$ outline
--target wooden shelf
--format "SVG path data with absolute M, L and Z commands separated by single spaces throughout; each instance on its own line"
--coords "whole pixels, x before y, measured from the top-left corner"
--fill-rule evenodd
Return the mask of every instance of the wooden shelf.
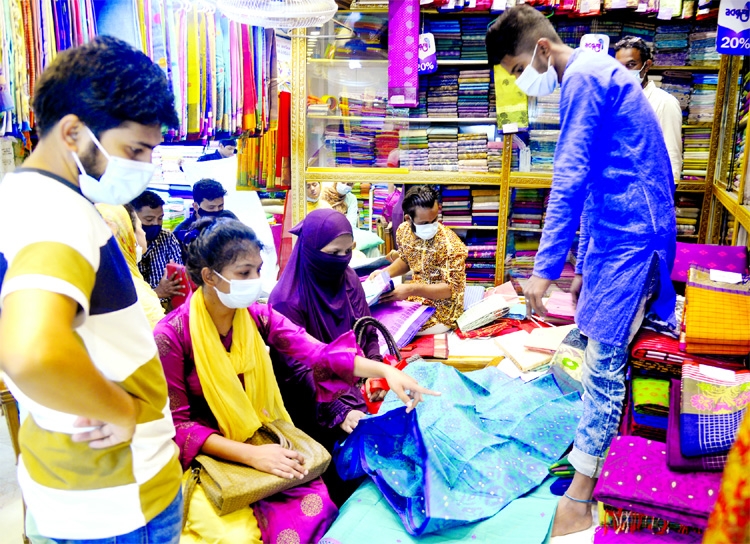
M 502 173 L 458 172 L 424 171 L 414 171 L 403 168 L 336 168 L 338 169 L 310 167 L 305 170 L 305 179 L 309 182 L 333 182 L 337 181 L 348 182 L 374 183 L 425 184 L 477 185 L 487 185 L 500 186 Z
M 550 188 L 552 183 L 552 173 L 528 172 L 510 172 L 509 186 L 512 188 Z
M 496 118 L 459 118 L 461 117 L 451 118 L 436 117 L 428 118 L 390 117 L 361 116 L 323 115 L 308 114 L 306 119 L 315 120 L 338 121 L 361 122 L 405 123 L 416 124 L 447 123 L 454 123 L 459 124 L 468 123 L 475 124 L 479 123 L 484 124 L 494 124 L 497 122 Z
M 498 230 L 498 226 L 462 226 L 446 225 L 443 223 L 444 226 L 453 230 L 489 230 L 494 231 Z
M 649 71 L 657 72 L 670 71 L 676 71 L 699 72 L 719 72 L 719 67 L 693 66 L 662 66 L 652 65 Z
M 543 229 L 538 229 L 522 227 L 507 227 L 508 232 L 509 231 L 521 232 L 536 233 L 541 234 L 543 231 Z

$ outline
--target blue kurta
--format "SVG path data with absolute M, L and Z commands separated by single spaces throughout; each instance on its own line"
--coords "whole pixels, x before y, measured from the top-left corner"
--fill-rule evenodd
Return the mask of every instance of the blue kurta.
M 583 274 L 583 286 L 577 309 L 576 322 L 583 333 L 601 342 L 621 347 L 627 343 L 629 330 L 647 286 L 652 260 L 658 271 L 659 290 L 649 310 L 674 326 L 675 295 L 670 278 L 675 253 L 676 227 L 673 198 L 674 184 L 669 158 L 658 121 L 638 82 L 612 57 L 579 49 L 571 56 L 562 80 L 561 97 L 561 133 L 555 154 L 553 183 L 540 247 L 535 262 L 534 274 L 547 280 L 559 278 L 581 217 L 581 237 L 576 272 Z

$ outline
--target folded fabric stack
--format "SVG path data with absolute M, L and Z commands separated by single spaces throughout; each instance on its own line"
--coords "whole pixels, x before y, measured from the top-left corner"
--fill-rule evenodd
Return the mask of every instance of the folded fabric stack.
M 705 179 L 707 173 L 711 131 L 712 127 L 710 123 L 709 124 L 693 125 L 683 129 L 683 168 L 682 175 L 683 179 L 701 180 Z
M 365 126 L 360 122 L 348 122 L 346 123 L 328 124 L 325 130 L 324 139 L 326 148 L 333 160 L 333 166 L 368 167 L 375 165 L 375 142 L 376 130 Z
M 597 483 L 593 496 L 604 505 L 605 515 L 601 522 L 615 527 L 617 532 L 667 532 L 668 527 L 680 532 L 701 531 L 705 529 L 721 484 L 721 474 L 705 472 L 682 473 L 671 470 L 667 464 L 666 443 L 635 436 L 618 436 L 612 443 L 609 454 L 604 463 L 601 476 Z
M 489 102 L 488 117 L 494 119 L 497 115 L 497 104 L 495 86 L 494 77 L 494 73 L 491 72 L 491 80 L 489 90 Z
M 428 76 L 420 76 L 418 83 L 418 103 L 416 107 L 409 109 L 409 118 L 428 118 L 428 83 L 429 81 Z
M 652 23 L 648 23 L 642 19 L 625 23 L 624 23 L 622 36 L 633 36 L 641 38 L 653 49 L 654 47 L 654 41 L 656 30 L 656 25 Z
M 743 370 L 745 367 L 743 359 L 713 356 L 704 356 L 686 353 L 680 350 L 680 344 L 678 340 L 666 335 L 642 329 L 635 338 L 632 345 L 630 362 L 632 366 L 634 375 L 666 379 L 680 379 L 682 375 L 682 369 L 684 364 L 700 364 L 733 371 Z
M 690 24 L 665 24 L 657 27 L 654 42 L 654 64 L 658 66 L 683 66 L 687 64 L 688 58 L 688 36 L 691 29 L 691 25 Z
M 591 32 L 591 25 L 563 19 L 556 24 L 556 29 L 558 34 L 563 42 L 573 48 L 579 48 L 581 37 Z
M 689 37 L 690 46 L 689 51 L 689 65 L 696 66 L 719 67 L 720 56 L 716 50 L 716 39 L 717 33 L 716 26 L 696 26 L 690 34 Z
M 502 165 L 503 141 L 493 141 L 488 143 L 488 153 L 487 157 L 488 161 L 488 171 L 500 173 L 502 170 Z
M 487 157 L 488 151 L 488 139 L 486 133 L 458 133 L 458 170 L 461 172 L 488 172 L 488 167 Z
M 496 256 L 497 248 L 497 239 L 496 234 L 480 234 L 476 232 L 472 232 L 467 237 L 466 241 L 468 253 L 466 264 L 466 281 L 470 284 L 490 284 L 494 285 L 495 281 Z
M 623 24 L 622 22 L 597 19 L 593 19 L 591 26 L 591 33 L 607 35 L 610 39 L 609 48 L 608 53 L 612 56 L 614 56 L 614 45 L 621 39 L 623 30 Z
M 459 75 L 457 69 L 447 69 L 428 76 L 427 93 L 427 107 L 428 117 L 442 117 L 455 118 L 458 114 L 458 109 L 457 105 L 458 101 Z
M 701 211 L 701 204 L 700 197 L 692 195 L 688 196 L 681 194 L 676 198 L 675 205 L 675 211 L 677 222 L 677 226 L 678 236 L 689 236 L 697 234 L 698 219 Z
M 441 201 L 442 199 L 442 221 L 445 226 L 454 227 L 466 227 L 471 226 L 472 222 L 471 209 L 471 190 L 469 186 L 462 186 L 450 185 L 442 187 Z
M 670 71 L 665 71 L 662 75 L 662 79 L 660 88 L 677 99 L 683 112 L 683 125 L 687 118 L 688 110 L 692 88 L 692 75 L 690 72 Z
M 456 60 L 461 57 L 462 41 L 461 30 L 461 26 L 458 20 L 454 19 L 434 18 L 425 19 L 425 31 L 432 33 L 435 39 L 436 53 L 438 60 L 452 59 Z
M 646 377 L 633 377 L 631 384 L 631 390 L 629 412 L 629 434 L 666 443 L 669 409 L 669 390 L 670 384 L 669 380 Z
M 429 170 L 434 171 L 458 171 L 458 127 L 445 127 L 433 126 L 427 130 Z
M 714 108 L 718 83 L 718 74 L 703 74 L 693 73 L 693 90 L 690 100 L 688 122 L 690 124 L 704 124 L 713 123 L 714 119 Z
M 380 302 L 371 307 L 371 315 L 383 324 L 392 335 L 399 348 L 406 346 L 412 341 L 421 328 L 432 316 L 435 312 L 435 308 L 415 302 L 405 301 L 395 301 L 393 302 Z M 388 347 L 382 335 L 378 335 L 380 352 L 384 355 L 388 353 Z
M 548 96 L 537 97 L 529 103 L 529 116 L 530 128 L 537 129 L 557 129 L 560 125 L 560 110 L 559 106 L 560 98 L 560 90 L 558 89 Z
M 482 70 L 462 70 L 459 74 L 458 82 L 459 86 L 458 93 L 458 116 L 472 118 L 488 118 L 489 114 L 489 104 L 488 99 L 490 87 L 490 69 Z
M 531 277 L 533 271 L 535 259 L 539 246 L 540 238 L 538 234 L 523 232 L 510 232 L 508 235 L 508 251 L 509 257 L 507 261 L 507 273 L 509 278 L 514 281 L 514 286 L 522 288 L 526 280 Z
M 472 215 L 472 223 L 476 226 L 498 226 L 499 198 L 499 189 L 472 189 L 472 207 L 471 211 Z
M 427 131 L 422 129 L 414 130 L 399 130 L 399 150 L 400 166 L 414 170 L 429 170 L 429 159 Z
M 352 189 L 352 194 L 356 195 L 358 206 L 359 220 L 358 224 L 368 229 L 368 214 L 370 193 L 372 186 L 370 183 L 362 183 L 356 182 Z
M 545 208 L 544 203 L 550 191 L 546 189 L 514 189 L 511 199 L 512 200 L 510 221 L 510 227 L 529 229 L 541 229 L 543 225 L 543 220 Z
M 529 130 L 529 137 L 530 141 L 529 146 L 531 153 L 531 172 L 546 172 L 551 173 L 553 169 L 553 161 L 557 143 L 560 135 L 561 130 Z
M 385 130 L 376 132 L 375 141 L 375 150 L 376 156 L 374 166 L 384 168 L 388 166 L 388 159 L 392 151 L 399 148 L 399 133 L 395 130 Z
M 482 61 L 487 60 L 487 55 L 485 41 L 488 26 L 492 19 L 487 16 L 474 16 L 472 17 L 463 17 L 460 19 L 461 39 L 461 53 L 460 58 L 463 60 L 477 60 Z
M 710 270 L 694 265 L 690 268 L 686 290 L 686 301 L 680 341 L 681 349 L 689 353 L 731 356 L 747 356 L 750 352 L 750 283 L 731 284 L 710 279 Z

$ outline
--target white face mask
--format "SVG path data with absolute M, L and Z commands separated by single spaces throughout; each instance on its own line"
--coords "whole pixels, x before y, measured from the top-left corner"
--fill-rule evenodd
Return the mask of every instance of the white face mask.
M 261 278 L 243 280 L 229 280 L 225 278 L 217 272 L 214 272 L 230 285 L 230 293 L 224 293 L 214 286 L 214 288 L 222 304 L 228 308 L 237 309 L 249 307 L 259 299 L 263 289 L 263 283 Z
M 351 192 L 352 191 L 352 187 L 344 183 L 338 182 L 336 185 L 336 189 L 339 194 L 343 196 Z
M 320 199 L 320 197 L 314 199 L 308 196 L 306 197 L 307 201 L 307 202 L 314 203 L 318 202 Z
M 141 262 L 143 255 L 143 250 L 141 246 L 137 244 L 135 249 L 136 255 L 136 262 L 139 263 Z
M 645 69 L 645 64 L 641 69 L 637 70 L 629 70 L 630 74 L 637 80 L 639 84 L 643 84 L 642 83 L 645 78 L 645 74 L 641 76 L 641 72 Z
M 531 61 L 521 74 L 516 80 L 516 84 L 522 92 L 529 96 L 535 97 L 548 95 L 555 91 L 558 85 L 558 79 L 556 71 L 551 65 L 551 56 L 548 60 L 548 66 L 546 72 L 540 73 L 533 67 L 533 63 L 537 50 L 538 45 L 534 51 Z
M 79 180 L 79 186 L 84 196 L 94 203 L 104 203 L 114 205 L 122 205 L 128 203 L 143 192 L 152 178 L 155 170 L 155 165 L 151 163 L 140 162 L 109 155 L 88 127 L 85 127 L 95 144 L 109 161 L 100 179 L 97 180 L 86 173 L 78 156 L 75 152 L 71 153 L 80 171 Z
M 428 224 L 414 225 L 415 231 L 416 236 L 424 240 L 430 240 L 435 237 L 438 231 L 438 222 Z

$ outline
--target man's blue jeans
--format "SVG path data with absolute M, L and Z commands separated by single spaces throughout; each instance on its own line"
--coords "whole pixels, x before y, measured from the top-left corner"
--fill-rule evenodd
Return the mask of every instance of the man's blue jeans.
M 168 507 L 146 525 L 128 534 L 102 539 L 74 540 L 55 540 L 43 538 L 38 540 L 32 533 L 27 535 L 34 544 L 38 542 L 61 544 L 178 544 L 182 530 L 183 499 L 181 490 Z M 27 522 L 27 531 L 30 526 Z
M 584 387 L 583 404 L 583 413 L 577 429 L 573 449 L 567 458 L 577 472 L 589 477 L 599 478 L 605 454 L 617 432 L 622 413 L 625 394 L 625 368 L 628 361 L 629 345 L 643 323 L 647 304 L 656 289 L 657 278 L 653 273 L 630 328 L 630 332 L 627 345 L 620 347 L 600 342 L 590 338 L 585 352 L 582 382 Z

